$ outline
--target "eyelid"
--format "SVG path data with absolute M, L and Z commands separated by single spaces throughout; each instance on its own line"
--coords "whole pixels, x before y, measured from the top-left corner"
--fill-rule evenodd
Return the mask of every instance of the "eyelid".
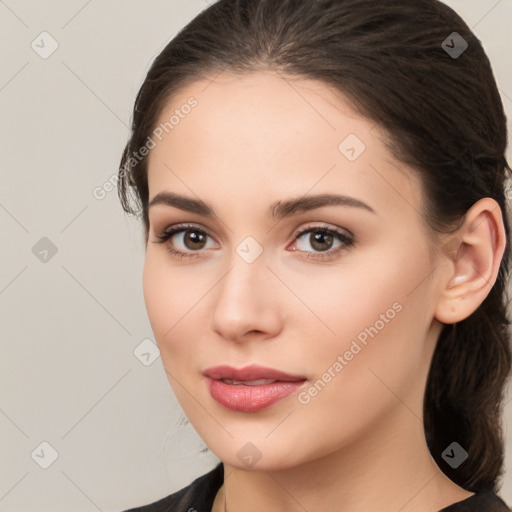
M 322 221 L 311 221 L 305 224 L 307 225 L 301 224 L 300 228 L 294 229 L 289 237 L 293 237 L 293 239 L 311 229 L 322 230 L 320 229 L 330 230 L 346 234 L 347 237 L 354 238 L 354 234 L 347 229 L 339 227 L 335 225 L 330 225 Z M 175 232 L 188 229 L 196 229 L 199 231 L 203 232 L 215 240 L 215 237 L 210 233 L 209 229 L 199 224 L 184 222 L 186 223 L 179 223 L 169 226 L 161 231 L 161 235 L 154 235 L 158 238 L 162 238 L 172 231 Z
M 295 230 L 292 235 L 294 240 L 297 237 L 305 233 L 312 231 L 322 231 L 322 230 L 335 232 L 338 234 L 346 236 L 348 238 L 355 238 L 351 232 L 345 228 L 343 228 L 320 221 L 316 222 L 309 222 L 304 228 L 304 225 L 301 225 L 302 227 Z
M 155 234 L 156 239 L 153 243 L 165 243 L 170 238 L 176 234 L 188 231 L 189 230 L 194 230 L 203 233 L 214 240 L 215 238 L 210 232 L 207 228 L 191 223 L 177 223 L 179 224 L 174 224 L 162 230 L 160 235 Z
M 318 221 L 316 222 L 312 221 L 292 231 L 292 244 L 296 243 L 299 238 L 305 234 L 312 232 L 325 232 L 338 238 L 341 242 L 341 246 L 334 249 L 330 249 L 326 251 L 306 251 L 294 250 L 299 253 L 304 253 L 305 257 L 318 260 L 335 258 L 342 251 L 355 244 L 356 238 L 348 229 L 335 226 L 331 227 L 324 222 Z M 152 243 L 164 244 L 175 235 L 190 230 L 195 230 L 202 233 L 211 238 L 218 244 L 208 229 L 198 224 L 190 223 L 178 223 L 167 228 L 159 235 L 155 235 L 157 240 Z M 200 257 L 204 249 L 193 251 L 184 251 L 166 246 L 169 252 L 181 258 L 191 258 Z

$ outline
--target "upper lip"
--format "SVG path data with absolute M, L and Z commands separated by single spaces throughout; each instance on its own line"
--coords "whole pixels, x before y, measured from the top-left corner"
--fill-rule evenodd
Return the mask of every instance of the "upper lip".
M 238 381 L 250 381 L 262 379 L 270 379 L 278 381 L 298 381 L 305 380 L 305 377 L 288 374 L 279 370 L 256 365 L 252 365 L 237 369 L 227 365 L 222 365 L 209 368 L 203 372 L 204 375 L 216 380 L 227 379 Z

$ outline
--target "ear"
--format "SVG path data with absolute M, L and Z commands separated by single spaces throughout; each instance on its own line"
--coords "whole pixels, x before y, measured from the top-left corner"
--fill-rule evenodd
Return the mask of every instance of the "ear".
M 491 290 L 497 278 L 506 245 L 506 234 L 501 209 L 496 201 L 490 198 L 483 198 L 475 203 L 466 213 L 463 224 L 447 239 L 442 252 L 442 261 L 443 271 L 440 283 L 441 287 L 434 318 L 445 324 L 452 324 L 463 320 L 469 316 L 479 307 Z

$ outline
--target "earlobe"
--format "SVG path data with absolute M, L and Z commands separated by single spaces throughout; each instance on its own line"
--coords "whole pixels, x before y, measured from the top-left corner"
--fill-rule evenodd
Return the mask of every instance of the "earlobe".
M 451 249 L 442 252 L 443 256 L 442 266 L 446 269 L 440 282 L 440 292 L 435 315 L 436 319 L 445 324 L 452 324 L 463 320 L 472 314 L 480 305 L 488 295 L 497 278 L 506 243 L 506 236 L 501 209 L 496 201 L 490 198 L 485 198 L 478 201 L 470 208 L 466 214 L 464 222 L 453 235 L 451 235 L 444 247 Z

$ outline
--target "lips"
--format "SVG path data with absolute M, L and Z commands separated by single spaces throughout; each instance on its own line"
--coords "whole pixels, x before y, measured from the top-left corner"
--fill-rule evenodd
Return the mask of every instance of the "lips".
M 203 374 L 215 380 L 229 379 L 234 381 L 247 382 L 263 379 L 278 381 L 283 381 L 287 382 L 305 380 L 306 377 L 302 376 L 294 376 L 275 369 L 254 365 L 253 365 L 238 369 L 226 365 L 222 366 L 218 366 L 207 369 Z
M 291 375 L 281 371 L 256 365 L 252 365 L 241 369 L 237 369 L 229 366 L 220 366 L 209 368 L 203 373 L 207 378 L 208 385 L 211 396 L 220 404 L 229 409 L 244 412 L 253 412 L 261 410 L 286 397 L 293 393 L 304 384 L 306 378 L 302 376 Z

